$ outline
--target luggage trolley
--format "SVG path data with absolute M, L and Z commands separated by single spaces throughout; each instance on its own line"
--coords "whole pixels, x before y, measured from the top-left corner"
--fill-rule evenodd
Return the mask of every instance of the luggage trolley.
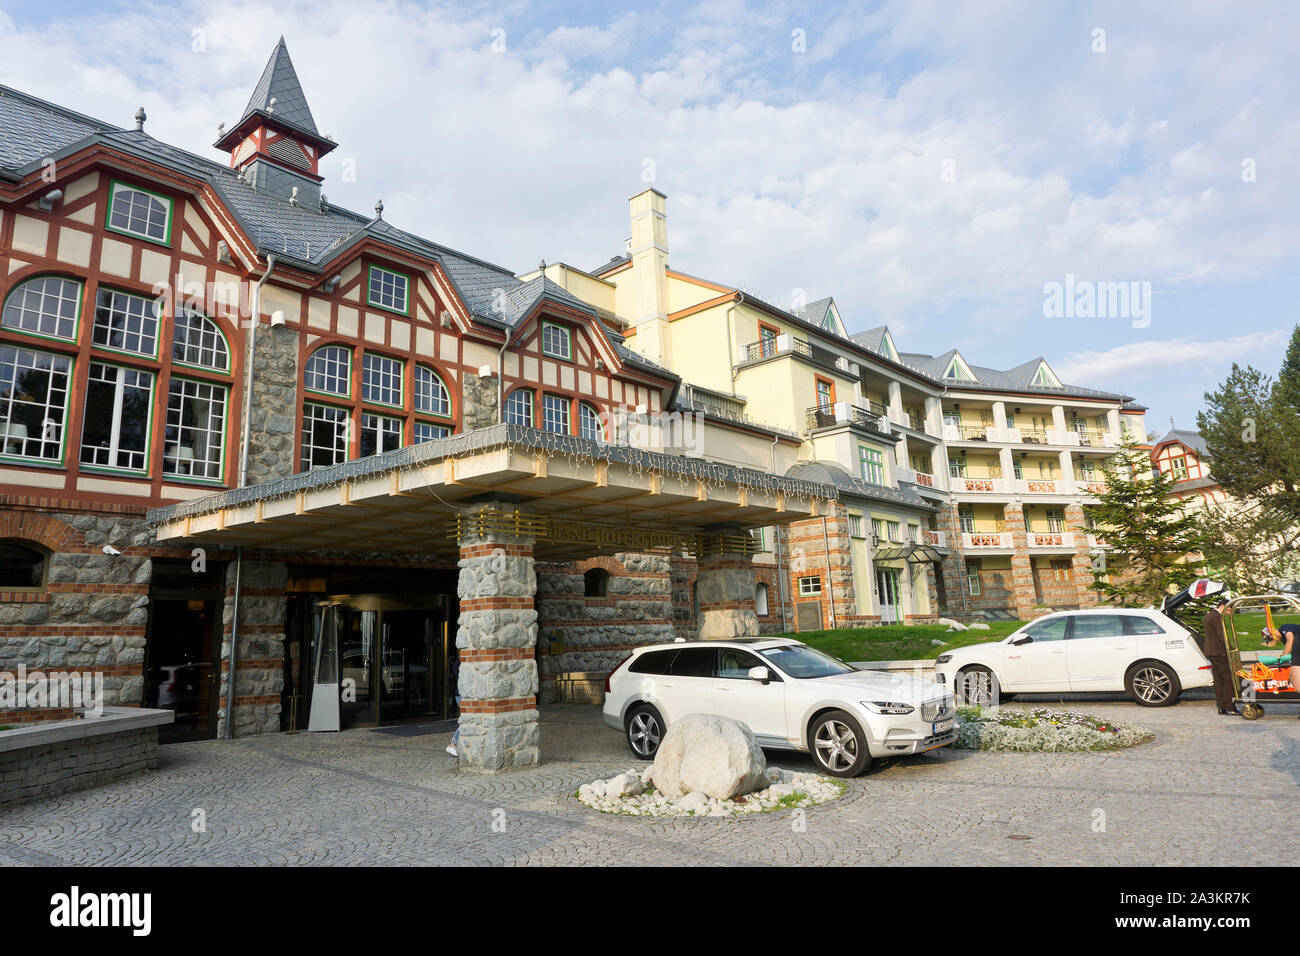
M 1284 646 L 1278 647 L 1277 654 L 1271 655 L 1262 649 L 1258 661 L 1248 667 L 1242 664 L 1238 637 L 1261 629 L 1261 622 L 1275 622 L 1277 617 L 1293 618 L 1300 622 L 1300 598 L 1281 594 L 1234 597 L 1230 602 L 1232 613 L 1225 621 L 1225 638 L 1231 672 L 1236 676 L 1234 703 L 1240 704 L 1242 716 L 1250 720 L 1259 719 L 1265 712 L 1259 700 L 1266 699 L 1282 702 L 1300 702 L 1300 692 L 1290 684 L 1290 658 L 1281 657 Z

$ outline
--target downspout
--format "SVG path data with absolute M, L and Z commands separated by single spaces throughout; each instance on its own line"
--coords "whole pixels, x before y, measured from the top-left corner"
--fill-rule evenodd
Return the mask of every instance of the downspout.
M 782 526 L 778 524 L 775 528 L 775 533 L 777 550 L 778 594 L 781 609 L 782 633 L 788 633 L 788 626 L 785 596 L 786 578 L 784 562 L 782 556 Z
M 834 588 L 832 577 L 831 557 L 829 547 L 826 518 L 824 515 L 822 519 L 823 529 L 823 537 L 826 560 L 827 576 L 827 585 L 829 593 L 829 603 L 831 623 L 831 629 L 833 630 L 837 628 L 836 618 L 834 606 Z
M 728 307 L 727 318 L 728 341 L 730 352 L 730 357 L 729 361 L 732 395 L 735 396 L 736 369 L 738 356 L 738 349 L 734 334 L 733 321 L 732 317 L 736 306 L 744 303 L 744 293 L 738 291 L 736 301 Z
M 965 571 L 964 553 L 962 547 L 962 532 L 960 524 L 960 518 L 956 501 L 951 498 L 949 502 L 954 520 L 954 534 L 958 560 L 958 582 L 962 600 L 963 616 L 969 616 L 966 597 L 967 585 Z
M 276 263 L 276 255 L 268 254 L 266 271 L 254 285 L 250 299 L 250 311 L 251 315 L 245 359 L 246 365 L 242 416 L 242 428 L 238 488 L 244 488 L 247 483 L 248 460 L 251 435 L 251 397 L 253 378 L 256 333 L 260 320 L 260 295 L 262 287 L 269 278 Z M 237 646 L 239 635 L 239 621 L 242 580 L 243 546 L 239 544 L 236 548 L 235 575 L 230 638 L 227 659 L 227 704 L 223 737 L 227 740 L 233 739 L 233 732 L 236 680 Z

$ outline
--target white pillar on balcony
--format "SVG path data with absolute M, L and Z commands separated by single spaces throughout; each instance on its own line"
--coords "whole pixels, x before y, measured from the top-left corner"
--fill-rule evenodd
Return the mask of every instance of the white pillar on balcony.
M 1059 443 L 1064 443 L 1064 436 L 1067 431 L 1065 412 L 1063 407 L 1055 404 L 1052 408 L 1053 427 L 1058 434 Z
M 931 473 L 934 477 L 935 487 L 945 490 L 949 489 L 947 452 L 944 444 L 935 444 L 931 450 Z
M 902 425 L 906 420 L 903 411 L 900 382 L 890 380 L 887 385 L 889 414 L 891 422 Z
M 999 457 L 1005 487 L 1014 489 L 1014 470 L 1013 453 L 1010 448 L 1005 446 L 999 449 Z
M 910 460 L 908 444 L 906 435 L 900 434 L 897 436 L 899 440 L 895 447 L 895 456 L 898 466 L 902 468 L 910 468 Z
M 1068 451 L 1060 451 L 1059 458 L 1063 481 L 1067 492 L 1072 492 L 1074 479 L 1074 470 L 1072 464 L 1072 454 Z
M 993 402 L 993 409 L 994 427 L 998 435 L 1005 435 L 1006 427 L 1006 414 L 1005 403 L 1000 401 Z
M 926 396 L 925 401 L 925 424 L 927 432 L 938 437 L 942 437 L 942 406 L 940 398 L 936 396 Z
M 1121 437 L 1120 414 L 1119 409 L 1110 409 L 1107 413 L 1108 430 L 1112 438 L 1118 441 Z

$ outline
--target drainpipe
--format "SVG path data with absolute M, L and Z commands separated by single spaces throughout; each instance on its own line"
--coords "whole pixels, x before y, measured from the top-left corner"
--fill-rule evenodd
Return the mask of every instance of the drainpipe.
M 965 578 L 965 565 L 961 534 L 960 518 L 956 501 L 950 499 L 950 506 L 954 520 L 954 534 L 958 560 L 958 582 L 962 600 L 963 616 L 969 616 L 966 597 L 967 584 Z M 942 573 L 942 565 L 939 572 Z
M 831 623 L 831 629 L 833 630 L 837 628 L 836 618 L 834 606 L 834 595 L 832 575 L 831 558 L 829 548 L 826 517 L 824 515 L 822 519 L 823 529 L 823 539 L 826 558 L 827 578 L 827 584 L 829 595 L 829 603 Z
M 732 395 L 736 394 L 735 387 L 738 350 L 733 328 L 733 312 L 737 306 L 745 302 L 744 292 L 737 292 L 737 298 L 735 303 L 728 307 L 727 314 L 728 343 L 731 351 L 731 355 L 729 363 Z
M 254 366 L 256 331 L 260 321 L 260 295 L 262 287 L 269 278 L 276 264 L 276 255 L 268 254 L 266 271 L 254 285 L 250 299 L 251 318 L 245 359 L 246 363 L 238 488 L 244 488 L 247 483 L 248 458 L 251 432 L 251 396 Z M 242 579 L 243 545 L 236 546 L 236 558 L 231 630 L 227 661 L 227 704 L 223 737 L 227 740 L 233 739 L 233 730 L 236 682 L 237 645 L 239 634 L 239 620 Z
M 505 341 L 498 353 L 497 371 L 498 375 L 498 422 L 504 423 L 504 353 L 509 348 L 511 336 L 511 332 L 507 328 Z
M 775 530 L 778 582 L 778 595 L 781 609 L 782 633 L 786 633 L 788 629 L 785 596 L 786 578 L 782 547 L 782 525 L 776 525 Z

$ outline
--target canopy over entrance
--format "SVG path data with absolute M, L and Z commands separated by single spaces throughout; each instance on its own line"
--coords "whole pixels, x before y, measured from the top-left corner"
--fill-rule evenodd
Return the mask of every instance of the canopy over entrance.
M 472 505 L 495 500 L 507 515 L 519 511 L 517 532 L 532 537 L 538 560 L 565 560 L 598 554 L 669 547 L 699 554 L 718 549 L 717 536 L 819 516 L 837 495 L 835 487 L 701 460 L 548 433 L 527 427 L 502 424 L 151 511 L 148 518 L 160 541 L 303 551 L 314 550 L 457 556 Z

